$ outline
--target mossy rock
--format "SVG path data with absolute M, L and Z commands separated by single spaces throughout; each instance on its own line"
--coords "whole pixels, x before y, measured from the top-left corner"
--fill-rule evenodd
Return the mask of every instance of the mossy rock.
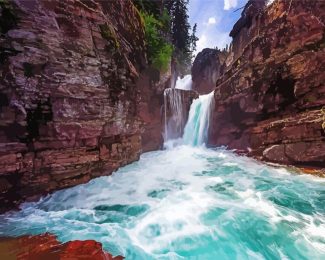
M 112 28 L 107 24 L 101 24 L 103 25 L 99 25 L 102 37 L 108 41 L 109 45 L 113 46 L 115 50 L 118 50 L 120 48 L 120 44 L 117 38 L 117 36 L 113 28 Z

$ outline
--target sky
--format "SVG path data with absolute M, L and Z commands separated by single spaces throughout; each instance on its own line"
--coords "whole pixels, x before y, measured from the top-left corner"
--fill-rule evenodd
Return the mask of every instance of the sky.
M 197 23 L 197 32 L 196 34 L 199 39 L 197 43 L 197 49 L 196 54 L 205 48 L 213 48 L 217 47 L 221 49 L 231 42 L 231 37 L 228 36 L 232 28 L 235 23 L 239 18 L 241 14 L 241 10 L 234 12 L 237 9 L 242 7 L 246 4 L 247 0 L 189 0 L 189 20 L 192 27 Z

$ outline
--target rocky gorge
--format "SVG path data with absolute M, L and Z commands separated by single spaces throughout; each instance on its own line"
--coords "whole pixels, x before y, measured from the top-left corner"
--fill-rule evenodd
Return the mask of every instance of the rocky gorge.
M 131 1 L 115 1 L 114 10 L 104 3 L 91 1 L 41 2 L 28 0 L 1 4 L 2 19 L 1 54 L 1 155 L 0 159 L 1 167 L 0 183 L 3 209 L 9 208 L 27 198 L 86 182 L 92 178 L 112 172 L 120 167 L 138 159 L 141 153 L 162 148 L 165 116 L 162 111 L 164 89 L 170 86 L 172 70 L 160 74 L 148 66 L 145 50 L 144 31 L 140 16 Z M 215 105 L 212 122 L 209 132 L 209 146 L 223 145 L 263 160 L 284 164 L 324 169 L 325 154 L 324 139 L 324 32 L 324 5 L 322 1 L 309 2 L 280 0 L 265 8 L 261 1 L 249 1 L 231 32 L 233 41 L 229 49 L 223 51 L 207 49 L 198 54 L 192 67 L 193 89 L 200 94 L 205 94 L 215 89 Z M 184 122 L 175 128 L 184 129 L 190 104 L 195 96 L 194 92 L 186 94 L 186 89 L 183 93 L 188 97 L 184 103 Z M 173 120 L 167 105 L 168 120 Z M 181 136 L 183 130 L 179 130 L 175 137 Z M 121 13 L 131 14 L 122 18 Z
M 54 259 L 141 259 L 203 257 L 236 257 L 246 259 L 261 256 L 273 258 L 316 259 L 324 253 L 322 231 L 325 226 L 323 215 L 323 179 L 316 177 L 325 175 L 325 1 L 249 0 L 243 8 L 241 16 L 230 33 L 232 43 L 224 49 L 204 49 L 195 57 L 190 74 L 183 78 L 173 58 L 167 69 L 159 70 L 150 65 L 143 14 L 133 0 L 104 1 L 90 0 L 43 1 L 39 0 L 0 0 L 0 213 L 0 249 L 0 257 L 20 259 L 42 259 L 50 256 Z M 191 88 L 174 85 L 177 77 L 191 81 Z M 300 170 L 316 175 L 302 177 Z M 285 169 L 281 166 L 295 166 L 300 169 Z M 276 168 L 262 162 L 276 163 Z M 272 240 L 280 249 L 274 250 Z M 262 234 L 260 230 L 267 230 L 268 235 Z

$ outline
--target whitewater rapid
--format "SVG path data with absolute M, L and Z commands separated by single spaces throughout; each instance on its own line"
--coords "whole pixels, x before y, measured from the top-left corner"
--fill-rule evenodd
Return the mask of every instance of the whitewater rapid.
M 120 254 L 129 259 L 308 259 L 325 259 L 325 209 L 324 204 L 325 188 L 325 180 L 317 177 L 300 175 L 283 168 L 274 168 L 222 149 L 213 150 L 202 147 L 181 146 L 172 149 L 143 154 L 140 160 L 120 169 L 112 175 L 95 179 L 86 184 L 59 191 L 42 199 L 38 202 L 22 204 L 22 211 L 8 213 L 0 217 L 0 236 L 36 234 L 47 232 L 56 234 L 61 241 L 92 239 L 102 242 L 105 249 L 116 255 Z

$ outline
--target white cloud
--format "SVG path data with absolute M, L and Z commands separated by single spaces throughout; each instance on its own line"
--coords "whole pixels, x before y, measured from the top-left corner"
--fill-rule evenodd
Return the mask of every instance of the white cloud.
M 222 49 L 227 45 L 225 44 L 229 44 L 231 40 L 231 38 L 229 37 L 227 32 L 225 33 L 218 31 L 212 30 L 214 31 L 209 30 L 205 30 L 201 36 L 200 36 L 198 41 L 197 42 L 197 49 L 195 53 L 195 55 L 196 55 L 205 48 L 212 48 L 219 47 L 217 48 Z M 214 34 L 218 35 L 218 37 L 214 37 L 210 35 L 214 35 Z
M 231 30 L 234 24 L 240 16 L 241 12 L 235 12 L 224 10 L 226 6 L 227 9 L 237 8 L 240 6 L 244 6 L 248 0 L 189 0 L 189 19 L 192 26 L 196 23 L 197 25 L 197 36 L 199 39 L 197 42 L 197 49 L 195 53 L 196 54 L 201 51 L 205 48 L 213 48 L 217 47 L 221 49 L 231 42 L 231 37 L 229 37 L 229 33 Z
M 206 35 L 204 33 L 203 36 L 202 34 L 200 38 L 199 36 L 199 40 L 197 42 L 197 52 L 201 51 L 204 48 L 208 47 L 207 44 L 207 40 L 208 40 Z
M 210 17 L 208 20 L 208 25 L 216 24 L 216 18 L 214 17 Z
M 233 8 L 237 7 L 238 3 L 238 0 L 224 0 L 224 10 L 229 10 Z

